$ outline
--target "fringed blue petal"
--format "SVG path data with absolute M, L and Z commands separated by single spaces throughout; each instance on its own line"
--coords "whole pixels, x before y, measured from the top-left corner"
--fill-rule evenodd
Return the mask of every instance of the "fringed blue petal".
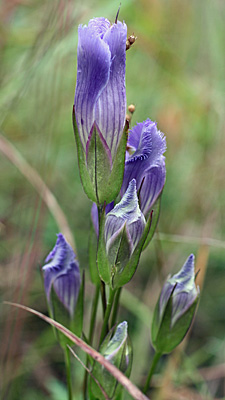
M 156 124 L 149 119 L 145 121 L 137 124 L 129 133 L 125 167 L 124 178 L 121 190 L 121 195 L 123 195 L 132 179 L 136 179 L 137 189 L 140 193 L 140 206 L 142 211 L 146 216 L 159 196 L 165 183 L 165 177 L 166 173 L 165 166 L 165 159 L 163 155 L 166 149 L 166 143 L 165 138 L 161 132 L 157 128 Z

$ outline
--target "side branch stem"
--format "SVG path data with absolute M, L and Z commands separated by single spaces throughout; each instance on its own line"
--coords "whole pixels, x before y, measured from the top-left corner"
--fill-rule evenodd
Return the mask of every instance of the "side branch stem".
M 108 299 L 107 306 L 103 322 L 102 329 L 100 337 L 99 346 L 99 348 L 101 344 L 107 333 L 108 327 L 108 323 L 112 308 L 113 304 L 113 302 L 116 291 L 110 288 L 109 298 Z
M 114 303 L 112 316 L 111 323 L 111 328 L 115 325 L 118 311 L 119 306 L 119 302 L 122 289 L 123 288 L 120 288 L 116 291 Z
M 161 356 L 161 353 L 157 352 L 155 352 L 152 362 L 147 378 L 143 391 L 144 394 L 146 394 L 149 388 L 151 379 L 154 372 L 157 364 Z
M 72 389 L 71 372 L 71 367 L 70 356 L 70 352 L 68 347 L 64 347 L 64 353 L 66 369 L 67 382 L 68 396 L 68 400 L 72 400 L 73 396 L 72 395 Z

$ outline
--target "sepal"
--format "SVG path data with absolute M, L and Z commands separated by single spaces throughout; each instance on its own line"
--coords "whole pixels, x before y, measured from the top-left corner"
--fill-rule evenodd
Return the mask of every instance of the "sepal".
M 71 320 L 70 329 L 76 336 L 81 337 L 83 329 L 83 321 L 84 305 L 85 285 L 85 271 L 83 271 L 81 284 L 79 293 L 78 297 L 75 311 L 73 319 Z
M 153 212 L 152 215 L 152 220 L 150 229 L 147 237 L 143 247 L 143 251 L 144 251 L 151 241 L 153 237 L 158 224 L 159 219 L 160 215 L 161 205 L 161 194 L 158 199 L 157 199 L 155 203 L 152 207 Z
M 111 154 L 109 149 L 105 141 L 100 132 L 95 124 L 94 124 L 91 130 L 87 144 L 86 149 L 86 156 L 87 168 L 90 178 L 93 187 L 96 195 L 97 204 L 101 204 L 105 201 L 110 202 L 105 197 L 105 186 L 108 181 L 110 176 L 112 163 Z
M 88 172 L 86 164 L 86 155 L 81 142 L 77 126 L 75 114 L 75 108 L 73 105 L 73 125 L 75 138 L 76 142 L 77 150 L 78 161 L 80 177 L 84 191 L 90 200 L 94 202 L 97 202 L 96 194 L 92 185 L 91 179 Z
M 105 215 L 105 205 L 102 210 L 100 218 L 99 235 L 98 245 L 97 256 L 97 262 L 99 274 L 102 281 L 106 284 L 110 284 L 110 275 L 111 277 L 110 270 L 110 266 L 107 255 L 106 251 L 104 234 L 105 220 L 106 216 Z
M 172 293 L 166 307 L 161 323 L 159 325 L 158 316 L 158 310 L 159 304 L 158 302 L 153 316 L 152 327 L 152 343 L 156 351 L 161 354 L 166 354 L 171 352 L 176 347 L 180 344 L 189 329 L 194 316 L 197 305 L 198 305 L 199 298 L 198 296 L 191 306 L 174 325 L 175 326 L 171 327 L 172 303 Z
M 121 272 L 115 265 L 115 268 L 111 275 L 111 286 L 113 289 L 117 289 L 123 286 L 130 281 L 134 274 L 137 268 L 143 247 L 148 236 L 151 227 L 152 219 L 152 213 L 151 213 L 146 224 L 145 228 L 140 240 L 131 257 L 129 261 Z

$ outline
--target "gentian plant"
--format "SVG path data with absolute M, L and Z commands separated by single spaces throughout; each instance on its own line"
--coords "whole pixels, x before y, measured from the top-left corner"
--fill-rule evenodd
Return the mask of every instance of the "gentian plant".
M 56 312 L 60 304 L 72 323 L 70 329 L 92 346 L 93 338 L 98 341 L 98 350 L 102 356 L 129 378 L 132 362 L 132 347 L 128 332 L 128 323 L 119 321 L 118 312 L 121 291 L 124 285 L 132 279 L 137 268 L 142 253 L 153 237 L 159 217 L 160 209 L 160 202 L 166 178 L 165 156 L 166 146 L 165 136 L 149 118 L 136 124 L 132 129 L 128 129 L 128 122 L 136 109 L 133 105 L 127 108 L 131 116 L 126 119 L 126 101 L 125 74 L 126 52 L 136 41 L 134 34 L 127 38 L 127 25 L 119 21 L 117 15 L 115 24 L 104 18 L 91 19 L 87 25 L 80 25 L 78 29 L 77 75 L 73 113 L 73 122 L 81 181 L 86 194 L 93 203 L 91 212 L 92 226 L 90 238 L 89 254 L 91 278 L 96 288 L 92 308 L 88 334 L 84 333 L 82 327 L 84 291 L 84 286 L 81 280 L 78 261 L 72 249 L 62 234 L 58 234 L 56 245 L 47 257 L 43 268 L 44 284 L 50 315 L 60 320 L 60 314 Z M 152 323 L 152 343 L 155 349 L 155 355 L 149 369 L 143 389 L 146 394 L 157 363 L 162 354 L 171 352 L 184 338 L 191 325 L 199 299 L 199 289 L 195 283 L 194 256 L 190 255 L 181 270 L 167 280 L 163 287 L 156 306 Z M 83 399 L 100 400 L 105 398 L 113 400 L 122 400 L 123 388 L 105 367 L 87 357 L 83 389 Z M 66 356 L 68 387 L 68 399 L 72 400 L 73 394 L 70 366 L 67 344 L 63 343 Z M 95 326 L 100 294 L 101 294 L 103 317 L 100 330 Z M 139 391 L 136 399 L 148 399 L 145 395 Z

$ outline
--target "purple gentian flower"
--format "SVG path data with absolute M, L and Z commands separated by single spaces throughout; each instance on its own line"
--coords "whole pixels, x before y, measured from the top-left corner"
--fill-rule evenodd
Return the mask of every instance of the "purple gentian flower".
M 194 260 L 194 256 L 192 253 L 188 258 L 183 266 L 179 272 L 168 279 L 164 285 L 160 295 L 159 304 L 159 320 L 162 320 L 167 304 L 172 295 L 172 307 L 171 324 L 172 328 L 179 319 L 192 305 L 196 300 L 199 295 L 199 287 L 196 287 L 195 280 Z
M 53 287 L 56 294 L 59 299 L 63 304 L 68 311 L 72 319 L 74 312 L 79 292 L 81 281 L 78 261 L 77 260 L 72 248 L 67 242 L 64 237 L 60 232 L 57 238 L 56 244 L 52 251 L 50 252 L 45 261 L 47 264 L 42 267 L 44 274 L 44 282 L 45 290 L 48 302 L 51 308 L 51 291 Z
M 139 192 L 140 207 L 142 212 L 146 216 L 161 193 L 165 183 L 166 172 L 165 165 L 165 158 L 163 155 L 166 149 L 166 141 L 164 136 L 157 128 L 157 124 L 148 119 L 142 123 L 138 123 L 129 132 L 125 166 L 123 183 L 121 190 L 121 196 L 125 193 L 130 181 L 134 178 L 136 179 L 137 190 Z
M 74 105 L 76 121 L 79 134 L 82 145 L 87 156 L 87 154 L 94 126 L 95 126 L 110 161 L 112 164 L 122 135 L 125 122 L 126 106 L 125 73 L 127 26 L 119 21 L 112 25 L 106 18 L 96 18 L 89 21 L 88 26 L 84 26 L 80 25 L 78 29 L 77 74 L 77 78 Z
M 106 246 L 106 251 L 111 259 L 112 266 L 117 263 L 116 257 L 118 256 L 118 251 L 121 244 L 121 239 L 123 234 L 125 234 L 128 247 L 126 257 L 129 259 L 136 247 L 143 233 L 146 223 L 144 216 L 139 207 L 137 194 L 136 187 L 136 182 L 134 178 L 129 184 L 127 190 L 119 203 L 107 214 L 105 224 L 105 229 L 104 233 Z

